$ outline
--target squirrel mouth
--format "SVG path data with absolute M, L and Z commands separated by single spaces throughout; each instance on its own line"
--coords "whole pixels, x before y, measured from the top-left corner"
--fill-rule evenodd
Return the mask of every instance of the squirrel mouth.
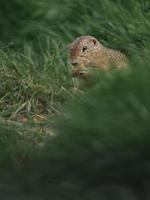
M 72 77 L 77 77 L 84 78 L 88 76 L 88 72 L 87 74 L 86 70 L 81 69 L 83 70 L 79 69 L 81 70 L 77 69 L 74 69 L 76 70 L 72 70 L 71 75 L 72 73 Z

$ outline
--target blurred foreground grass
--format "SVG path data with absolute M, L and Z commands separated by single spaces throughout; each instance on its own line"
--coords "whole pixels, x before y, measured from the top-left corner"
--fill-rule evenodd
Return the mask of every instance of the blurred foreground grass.
M 150 87 L 149 71 L 150 53 L 149 39 L 150 17 L 150 2 L 146 0 L 106 0 L 102 1 L 98 0 L 93 2 L 84 0 L 40 1 L 16 1 L 10 2 L 1 1 L 0 6 L 1 16 L 0 21 L 1 29 L 0 36 L 1 40 L 0 61 L 0 126 L 0 169 L 1 173 L 0 184 L 0 195 L 1 199 L 75 199 L 89 200 L 93 199 L 138 200 L 148 200 L 150 196 L 149 190 L 150 184 L 149 176 L 150 172 L 149 163 L 149 146 L 150 140 L 149 133 L 150 129 L 149 124 L 150 101 L 149 97 Z M 73 95 L 73 89 L 74 85 L 69 73 L 70 69 L 67 60 L 67 43 L 79 35 L 90 34 L 96 36 L 106 46 L 120 50 L 128 56 L 130 62 L 129 68 L 121 72 L 112 70 L 108 73 L 99 72 L 92 77 L 90 88 L 86 88 L 83 95 Z M 23 124 L 15 121 L 19 115 L 29 119 L 28 123 Z M 46 117 L 46 120 L 36 123 L 32 120 L 34 116 Z
M 150 85 L 149 72 L 150 70 L 148 66 L 149 60 L 141 60 L 142 64 L 136 59 L 132 63 L 129 69 L 121 72 L 112 70 L 111 74 L 101 73 L 94 75 L 93 86 L 91 83 L 91 88 L 82 95 L 72 99 L 72 103 L 65 110 L 65 115 L 60 117 L 53 123 L 49 122 L 45 123 L 43 127 L 51 128 L 52 134 L 49 132 L 37 130 L 37 125 L 32 124 L 20 125 L 17 126 L 10 123 L 7 129 L 4 123 L 2 124 L 0 137 L 2 158 L 1 159 L 1 180 L 3 187 L 1 194 L 8 199 L 18 194 L 18 199 L 26 198 L 49 199 L 90 199 L 122 199 L 144 199 L 148 200 L 150 196 L 149 189 L 149 175 L 150 171 L 149 164 L 149 150 L 150 136 L 149 138 L 150 128 L 149 122 L 150 114 L 149 97 Z

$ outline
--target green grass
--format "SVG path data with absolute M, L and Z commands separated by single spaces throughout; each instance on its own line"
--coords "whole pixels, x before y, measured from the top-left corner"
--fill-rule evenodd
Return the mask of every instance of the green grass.
M 102 1 L 68 0 L 56 1 L 41 0 L 20 1 L 0 2 L 0 23 L 1 27 L 0 38 L 1 47 L 0 52 L 0 148 L 0 196 L 4 199 L 52 199 L 61 200 L 65 199 L 86 200 L 97 199 L 108 200 L 113 199 L 122 200 L 126 199 L 131 200 L 140 199 L 149 200 L 149 144 L 150 140 L 149 136 L 150 128 L 149 124 L 150 100 L 149 95 L 150 89 L 149 68 L 150 42 L 149 36 L 150 24 L 150 5 L 149 0 L 106 0 Z M 129 62 L 128 69 L 121 71 L 110 70 L 110 73 L 93 73 L 89 87 L 83 87 L 84 94 L 74 95 L 75 84 L 70 75 L 70 67 L 67 56 L 68 52 L 67 45 L 78 36 L 83 34 L 96 36 L 105 46 L 120 50 L 127 55 Z M 34 122 L 34 116 L 46 116 L 46 120 Z M 28 118 L 28 123 L 20 124 L 19 116 Z
M 17 112 L 23 112 L 27 114 L 36 113 L 36 114 L 45 113 L 56 113 L 61 111 L 61 105 L 71 94 L 68 89 L 72 87 L 72 82 L 70 74 L 70 70 L 68 66 L 67 61 L 66 52 L 63 50 L 67 47 L 59 42 L 57 44 L 54 40 L 45 39 L 47 47 L 42 47 L 40 43 L 36 46 L 36 50 L 32 45 L 28 44 L 24 46 L 20 49 L 14 50 L 0 51 L 0 66 L 1 64 L 0 73 L 1 84 L 0 87 L 0 109 L 2 117 L 10 117 L 12 113 Z
M 28 197 L 43 199 L 49 199 L 49 197 L 56 199 L 70 199 L 73 194 L 73 199 L 90 199 L 94 198 L 111 199 L 144 199 L 148 200 L 149 196 L 149 145 L 150 139 L 149 134 L 150 130 L 149 121 L 149 113 L 150 109 L 149 102 L 150 81 L 149 76 L 150 69 L 148 67 L 149 59 L 139 62 L 137 57 L 132 63 L 128 69 L 121 72 L 112 70 L 110 74 L 102 73 L 96 74 L 91 81 L 91 86 L 85 93 L 72 99 L 70 105 L 65 110 L 65 115 L 58 118 L 52 123 L 51 121 L 36 125 L 32 123 L 24 125 L 13 123 L 9 121 L 1 123 L 1 132 L 0 136 L 1 148 L 1 170 L 3 174 L 1 181 L 4 185 L 4 191 L 8 191 L 7 199 L 10 194 L 10 189 L 13 196 L 19 195 L 19 198 Z M 52 136 L 50 133 L 49 128 L 56 133 Z M 147 196 L 142 193 L 146 192 Z
M 72 95 L 72 90 L 73 84 L 69 73 L 70 67 L 67 60 L 67 44 L 80 35 L 88 34 L 96 36 L 105 46 L 120 50 L 126 54 L 129 58 L 137 54 L 144 56 L 149 53 L 149 29 L 150 24 L 149 5 L 149 1 L 139 1 L 130 0 L 127 2 L 120 0 L 116 1 L 110 0 L 90 2 L 87 3 L 83 0 L 79 1 L 73 0 L 72 1 L 64 0 L 60 2 L 54 1 L 38 1 L 32 0 L 27 3 L 18 1 L 11 3 L 1 3 L 2 16 L 0 22 L 2 31 L 0 35 L 2 44 L 0 55 L 1 68 L 0 69 L 1 73 L 0 77 L 2 82 L 0 87 L 1 91 L 0 109 L 2 117 L 10 117 L 13 112 L 20 111 L 27 113 L 41 113 L 45 111 L 47 113 L 60 112 L 62 102 Z M 10 14 L 6 14 L 7 9 Z

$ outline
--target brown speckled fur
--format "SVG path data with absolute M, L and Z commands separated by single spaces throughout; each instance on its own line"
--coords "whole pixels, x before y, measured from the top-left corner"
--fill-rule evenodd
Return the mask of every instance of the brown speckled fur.
M 75 77 L 86 77 L 87 72 L 86 71 L 87 68 L 90 67 L 95 67 L 100 69 L 107 70 L 109 67 L 109 65 L 113 65 L 118 68 L 122 68 L 126 66 L 127 62 L 127 58 L 121 52 L 111 49 L 104 47 L 95 37 L 91 36 L 80 36 L 74 41 L 70 44 L 69 51 L 69 59 L 72 65 L 74 65 L 74 69 L 72 71 L 72 75 Z M 82 49 L 85 48 L 85 50 Z

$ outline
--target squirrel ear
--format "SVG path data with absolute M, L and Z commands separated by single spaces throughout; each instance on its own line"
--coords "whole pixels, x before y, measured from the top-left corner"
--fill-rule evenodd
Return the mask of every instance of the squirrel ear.
M 94 38 L 93 37 L 92 41 L 95 46 L 97 44 L 97 40 Z

